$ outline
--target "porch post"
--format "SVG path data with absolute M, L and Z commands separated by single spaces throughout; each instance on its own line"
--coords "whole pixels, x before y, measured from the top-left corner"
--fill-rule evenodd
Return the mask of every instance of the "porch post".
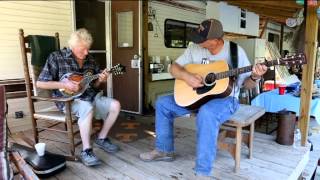
M 301 145 L 306 146 L 307 141 L 308 131 L 310 116 L 310 109 L 311 101 L 314 76 L 316 57 L 316 52 L 318 44 L 317 40 L 318 26 L 318 21 L 316 11 L 319 5 L 314 6 L 308 5 L 307 8 L 306 22 L 305 41 L 305 51 L 307 63 L 303 68 L 302 80 L 301 95 L 300 110 L 300 114 L 299 127 L 301 131 Z

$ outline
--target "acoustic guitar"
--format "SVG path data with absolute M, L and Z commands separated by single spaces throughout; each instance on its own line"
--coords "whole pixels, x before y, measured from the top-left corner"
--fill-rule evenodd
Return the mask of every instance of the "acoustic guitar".
M 87 75 L 80 73 L 68 73 L 66 74 L 65 74 L 61 77 L 60 82 L 63 82 L 67 80 L 73 81 L 80 82 L 80 87 L 81 87 L 80 91 L 76 92 L 72 92 L 65 89 L 59 89 L 60 92 L 66 97 L 71 97 L 75 98 L 81 96 L 85 91 L 87 89 L 90 87 L 90 83 L 94 80 L 98 79 L 99 78 L 99 74 L 91 75 Z M 115 75 L 119 75 L 124 73 L 125 71 L 125 66 L 121 65 L 122 64 L 118 64 L 114 66 L 109 70 L 107 72 Z
M 196 108 L 213 98 L 220 98 L 224 97 L 229 96 L 232 91 L 233 83 L 233 79 L 229 77 L 234 77 L 240 74 L 252 71 L 252 65 L 240 68 L 234 69 L 229 70 L 229 67 L 226 61 L 216 61 L 209 64 L 189 64 L 184 67 L 187 71 L 191 73 L 198 74 L 202 76 L 204 87 L 194 88 L 190 87 L 185 81 L 177 79 L 175 81 L 174 90 L 174 94 L 175 102 L 180 106 L 191 108 Z M 262 63 L 268 67 L 276 65 L 292 66 L 293 65 L 306 64 L 306 59 L 304 53 L 294 55 L 290 56 L 286 56 L 285 58 L 280 58 L 276 60 L 266 61 Z

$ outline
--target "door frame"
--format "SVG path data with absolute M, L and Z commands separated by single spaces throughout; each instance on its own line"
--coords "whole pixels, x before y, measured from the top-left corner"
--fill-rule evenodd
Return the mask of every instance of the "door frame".
M 138 1 L 138 15 L 139 15 L 138 19 L 139 27 L 138 31 L 139 37 L 139 41 L 138 52 L 140 61 L 139 76 L 139 82 L 138 86 L 139 90 L 139 101 L 139 105 L 138 109 L 140 109 L 136 112 L 123 110 L 121 111 L 126 112 L 138 114 L 142 114 L 143 110 L 144 101 L 145 97 L 143 95 L 143 91 L 144 89 L 143 84 L 145 73 L 145 66 L 144 57 L 146 57 L 143 50 L 143 29 L 144 25 L 143 16 L 143 3 L 142 1 Z M 111 1 L 105 1 L 105 23 L 106 51 L 106 67 L 111 69 L 112 65 L 112 31 L 112 27 L 111 16 L 112 12 Z M 71 1 L 72 11 L 72 28 L 74 32 L 76 30 L 76 26 L 75 1 Z M 108 80 L 107 85 L 107 96 L 109 97 L 113 97 L 113 84 L 111 76 Z
M 138 52 L 140 63 L 140 67 L 138 71 L 139 80 L 138 83 L 138 97 L 139 95 L 138 102 L 138 111 L 121 110 L 121 111 L 136 114 L 142 114 L 143 112 L 143 105 L 144 99 L 143 92 L 144 70 L 145 72 L 144 61 L 145 57 L 143 53 L 143 25 L 143 3 L 142 1 L 138 1 L 138 25 L 139 23 L 138 30 L 138 35 L 139 33 L 138 41 L 139 45 L 138 46 Z M 109 53 L 110 57 L 109 55 L 110 61 L 106 63 L 110 65 L 113 63 L 111 62 L 112 56 L 112 43 L 117 43 L 115 42 L 111 42 L 112 40 L 112 23 L 111 21 L 112 17 L 112 12 L 111 1 L 108 1 L 109 10 L 106 13 L 106 17 L 107 15 L 110 17 L 106 18 L 107 21 L 107 18 L 109 22 L 108 23 L 109 27 L 107 28 L 106 26 L 106 31 L 109 31 L 109 46 L 107 46 Z M 114 97 L 113 96 L 113 88 L 112 84 L 108 84 L 108 96 Z M 110 91 L 110 96 L 109 94 Z

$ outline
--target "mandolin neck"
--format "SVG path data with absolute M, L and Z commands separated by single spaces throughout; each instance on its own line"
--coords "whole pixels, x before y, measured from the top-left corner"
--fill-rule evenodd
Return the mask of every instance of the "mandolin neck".
M 85 77 L 87 82 L 90 82 L 99 78 L 99 72 L 98 74 L 87 76 Z M 110 70 L 106 72 L 111 73 L 113 72 Z

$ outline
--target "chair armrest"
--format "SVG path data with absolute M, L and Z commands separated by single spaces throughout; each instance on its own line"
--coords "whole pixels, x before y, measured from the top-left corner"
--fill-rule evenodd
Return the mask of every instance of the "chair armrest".
M 31 95 L 31 99 L 36 100 L 43 101 L 58 102 L 69 102 L 73 101 L 73 98 L 72 97 L 66 98 L 56 97 L 58 98 L 49 97 L 48 99 L 48 97 L 32 96 Z

